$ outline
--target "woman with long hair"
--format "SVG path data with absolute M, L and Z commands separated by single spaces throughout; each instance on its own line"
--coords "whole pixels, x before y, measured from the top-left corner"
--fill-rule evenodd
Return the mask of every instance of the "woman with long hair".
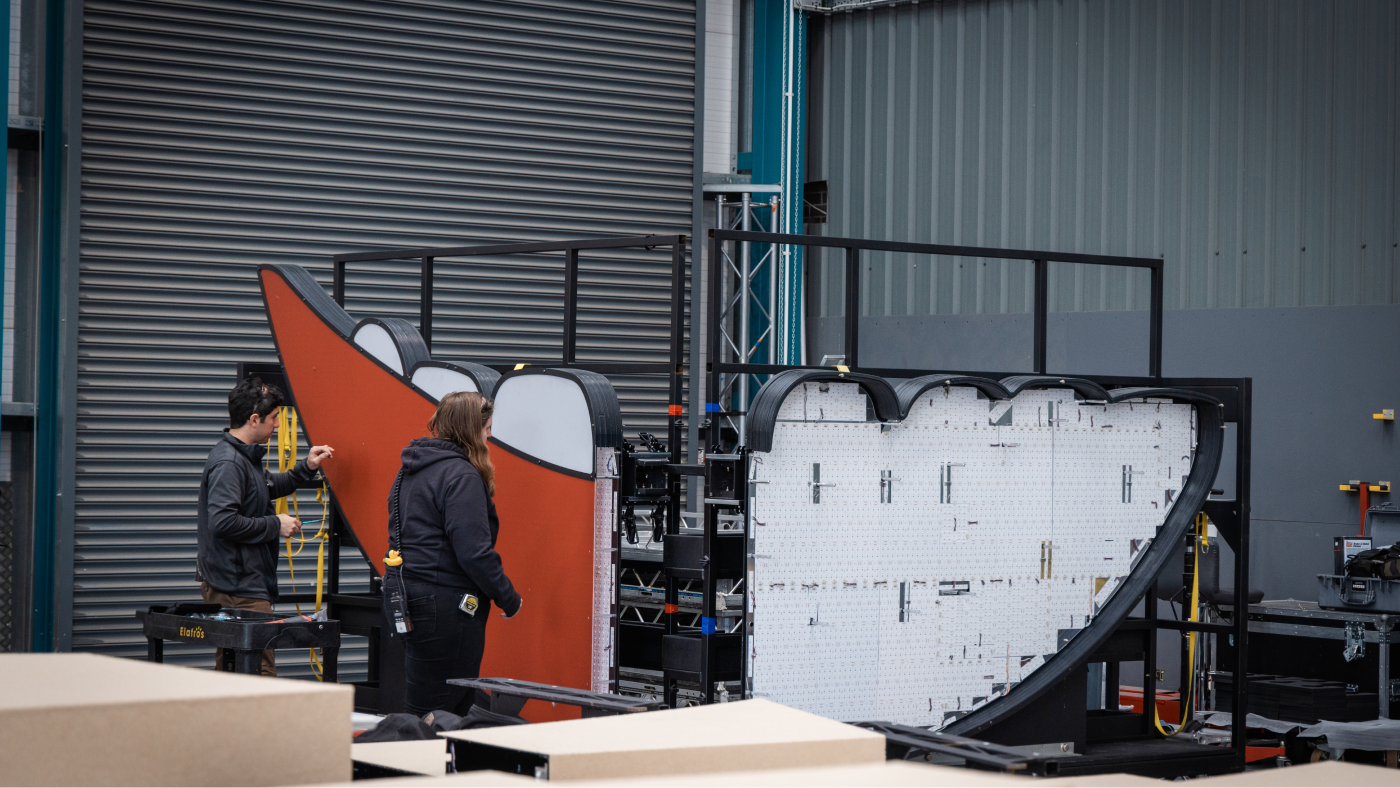
M 501 558 L 494 548 L 500 525 L 493 502 L 494 474 L 486 443 L 491 434 L 492 402 L 474 391 L 444 395 L 427 426 L 430 437 L 415 439 L 402 452 L 402 468 L 389 500 L 392 561 L 401 576 L 409 627 L 402 635 L 405 650 L 406 712 L 420 716 L 436 709 L 466 715 L 475 694 L 446 683 L 449 678 L 478 678 L 485 642 L 485 628 L 493 603 L 510 619 L 520 610 L 521 600 L 504 571 Z M 395 620 L 386 583 L 385 613 L 392 632 Z

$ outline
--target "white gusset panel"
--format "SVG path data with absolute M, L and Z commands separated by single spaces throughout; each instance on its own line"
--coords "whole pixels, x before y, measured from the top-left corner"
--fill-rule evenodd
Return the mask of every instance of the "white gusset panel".
M 439 401 L 449 393 L 462 392 L 479 392 L 475 382 L 470 376 L 455 370 L 433 366 L 420 366 L 413 371 L 411 380 L 413 384 Z
M 751 672 L 753 694 L 840 720 L 876 719 L 938 728 L 1008 691 L 1056 651 L 1063 630 L 1080 630 L 1107 600 L 1162 523 L 1190 467 L 1195 438 L 1192 406 L 1148 399 L 1109 405 L 1078 402 L 1070 389 L 1026 391 L 1011 401 L 988 401 L 970 387 L 941 388 L 925 392 L 902 423 L 883 425 L 869 417 L 866 396 L 854 383 L 806 383 L 793 391 L 781 406 L 771 452 L 753 454 L 754 484 Z
M 396 344 L 384 327 L 374 323 L 365 323 L 356 328 L 352 341 L 375 358 L 400 375 L 405 373 L 403 360 Z
M 528 456 L 579 473 L 592 475 L 595 471 L 595 463 L 592 421 L 584 393 L 577 382 L 567 377 L 540 374 L 511 377 L 501 381 L 496 393 L 496 405 L 493 417 L 493 434 L 495 439 Z

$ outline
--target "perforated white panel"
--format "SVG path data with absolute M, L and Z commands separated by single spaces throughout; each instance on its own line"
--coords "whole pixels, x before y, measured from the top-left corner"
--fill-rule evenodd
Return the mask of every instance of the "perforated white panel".
M 753 454 L 754 549 L 750 667 L 754 694 L 840 720 L 875 719 L 938 728 L 1015 686 L 1057 649 L 1061 630 L 1079 630 L 1097 612 L 1156 532 L 1189 470 L 1194 442 L 1194 408 L 1155 399 L 1096 406 L 1079 402 L 1071 390 L 1026 391 L 1010 402 L 984 400 L 973 388 L 934 389 L 920 398 L 902 424 L 867 421 L 866 395 L 854 384 L 807 383 L 790 394 L 780 410 L 771 452 Z

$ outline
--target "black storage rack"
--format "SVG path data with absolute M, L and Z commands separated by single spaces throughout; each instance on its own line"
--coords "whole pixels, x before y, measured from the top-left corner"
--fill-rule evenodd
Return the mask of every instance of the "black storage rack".
M 177 641 L 193 645 L 226 649 L 226 659 L 231 652 L 233 673 L 260 674 L 262 652 L 267 649 L 322 649 L 323 679 L 335 683 L 340 642 L 339 622 L 333 620 L 316 621 L 297 616 L 290 620 L 283 615 L 219 607 L 215 604 L 181 604 L 174 606 L 152 606 L 135 614 L 141 622 L 147 642 L 147 661 L 162 663 L 164 641 Z

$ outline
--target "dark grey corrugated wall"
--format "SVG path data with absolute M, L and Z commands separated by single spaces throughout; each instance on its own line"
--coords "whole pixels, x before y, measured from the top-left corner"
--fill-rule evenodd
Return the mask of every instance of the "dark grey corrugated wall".
M 275 360 L 252 267 L 271 260 L 304 264 L 329 284 L 329 255 L 372 248 L 651 233 L 687 233 L 690 226 L 694 71 L 693 0 L 538 0 L 534 2 L 315 0 L 87 0 L 84 21 L 81 256 L 74 649 L 133 656 L 144 650 L 131 613 L 139 606 L 197 596 L 193 575 L 195 503 L 202 459 L 226 422 L 225 394 L 239 360 Z M 562 288 L 557 259 L 438 262 L 440 284 L 434 326 L 436 354 L 490 363 L 557 360 Z M 666 359 L 669 256 L 641 252 L 583 256 L 581 358 Z M 416 265 L 355 269 L 348 289 L 351 314 L 401 314 L 416 320 Z M 664 414 L 665 381 L 623 381 L 624 412 Z M 366 429 L 373 429 L 374 403 L 366 403 Z M 298 579 L 315 567 L 314 557 L 298 566 Z M 175 659 L 204 660 L 173 648 Z
M 1400 304 L 1400 3 L 1384 0 L 973 0 L 913 4 L 813 18 L 808 179 L 829 181 L 831 235 L 1166 258 L 1167 308 Z M 967 260 L 917 261 L 894 255 L 870 255 L 862 314 L 874 316 L 1024 312 L 1030 308 L 1031 281 L 1025 264 Z M 1050 308 L 1065 311 L 1146 308 L 1147 277 L 1078 266 L 1053 266 Z M 841 315 L 841 262 L 813 266 L 812 317 Z

